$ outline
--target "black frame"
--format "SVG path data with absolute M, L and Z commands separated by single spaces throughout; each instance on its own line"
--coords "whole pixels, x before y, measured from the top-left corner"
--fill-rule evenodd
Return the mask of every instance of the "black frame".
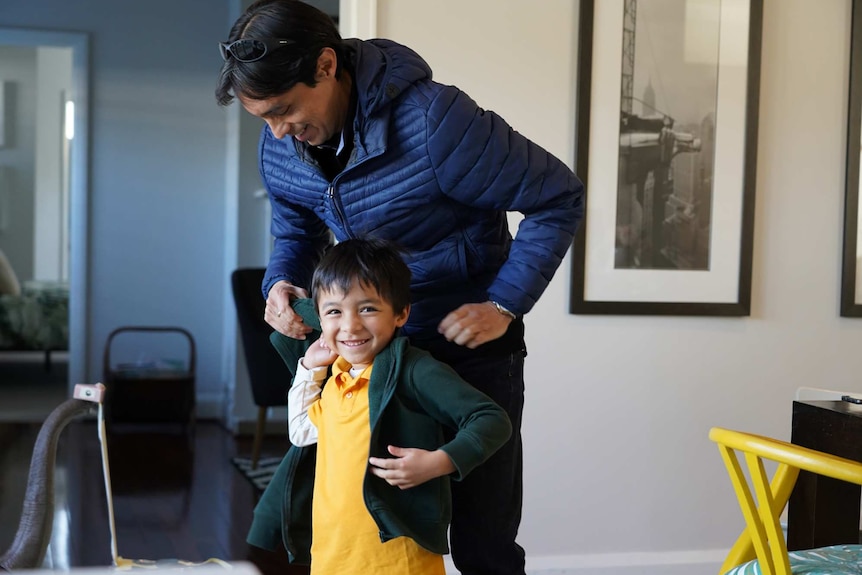
M 844 237 L 840 315 L 846 317 L 862 317 L 862 302 L 856 302 L 856 288 L 858 221 L 860 173 L 860 139 L 862 135 L 862 0 L 854 0 L 852 4 L 851 31 L 851 47 L 849 81 L 849 90 L 845 192 Z
M 585 300 L 586 260 L 586 232 L 589 222 L 585 219 L 574 239 L 571 282 L 570 313 L 577 314 L 674 315 L 685 316 L 750 316 L 752 260 L 756 175 L 763 0 L 750 0 L 749 43 L 745 108 L 745 144 L 742 190 L 742 206 L 739 263 L 739 283 L 737 301 L 732 303 L 718 302 L 695 302 L 609 301 Z M 577 99 L 576 152 L 576 172 L 589 189 L 589 155 L 593 44 L 594 5 L 598 0 L 581 0 L 580 11 Z

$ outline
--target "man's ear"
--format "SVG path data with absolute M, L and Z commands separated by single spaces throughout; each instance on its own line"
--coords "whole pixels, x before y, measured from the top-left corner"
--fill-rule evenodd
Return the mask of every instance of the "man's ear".
M 319 81 L 329 77 L 334 78 L 337 67 L 337 56 L 334 50 L 329 47 L 324 47 L 318 58 L 315 78 Z

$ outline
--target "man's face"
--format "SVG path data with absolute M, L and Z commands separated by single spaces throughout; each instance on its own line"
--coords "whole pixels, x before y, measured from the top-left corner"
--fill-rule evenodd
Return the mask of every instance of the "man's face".
M 317 84 L 313 87 L 300 83 L 282 94 L 261 100 L 251 99 L 240 95 L 239 99 L 245 109 L 251 114 L 264 120 L 276 138 L 280 139 L 288 135 L 302 142 L 318 146 L 328 141 L 341 132 L 349 103 L 349 88 L 335 78 L 336 62 L 334 51 L 326 47 L 319 58 L 316 76 Z

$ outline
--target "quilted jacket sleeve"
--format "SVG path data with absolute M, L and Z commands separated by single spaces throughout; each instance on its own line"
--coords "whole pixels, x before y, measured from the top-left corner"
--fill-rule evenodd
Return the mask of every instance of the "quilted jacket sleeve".
M 307 209 L 292 203 L 266 185 L 271 204 L 272 214 L 271 233 L 275 239 L 269 263 L 262 285 L 263 296 L 265 300 L 273 284 L 281 280 L 286 280 L 296 286 L 309 289 L 312 274 L 325 249 L 332 241 L 327 227 L 314 213 Z M 273 137 L 265 125 L 261 134 L 259 151 L 261 180 L 266 184 L 268 180 L 263 161 L 265 139 Z M 278 169 L 276 165 L 266 169 Z
M 454 87 L 446 87 L 437 94 L 428 110 L 428 147 L 438 182 L 443 192 L 456 201 L 476 208 L 519 212 L 524 215 L 507 259 L 489 290 L 489 296 L 518 314 L 528 313 L 546 288 L 570 245 L 584 213 L 584 185 L 563 162 L 510 127 L 499 115 L 482 109 L 468 96 Z

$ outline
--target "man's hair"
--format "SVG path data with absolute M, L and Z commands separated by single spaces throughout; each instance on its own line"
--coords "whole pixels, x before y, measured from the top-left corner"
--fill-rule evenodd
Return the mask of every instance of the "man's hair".
M 218 104 L 222 106 L 230 104 L 235 97 L 243 96 L 257 100 L 264 99 L 282 94 L 301 82 L 311 87 L 316 86 L 315 75 L 318 58 L 324 48 L 332 48 L 337 56 L 336 78 L 340 78 L 344 51 L 341 37 L 334 22 L 327 14 L 300 0 L 259 0 L 250 6 L 236 21 L 229 34 L 228 43 L 245 38 L 256 39 L 288 39 L 295 43 L 270 51 L 262 59 L 252 62 L 240 62 L 230 55 L 222 66 L 215 93 Z
M 373 238 L 345 240 L 329 248 L 314 272 L 311 284 L 311 296 L 317 306 L 321 291 L 347 293 L 356 281 L 367 287 L 374 287 L 382 299 L 388 302 L 396 314 L 404 311 L 410 303 L 410 289 L 411 271 L 400 255 L 405 251 L 389 241 Z

